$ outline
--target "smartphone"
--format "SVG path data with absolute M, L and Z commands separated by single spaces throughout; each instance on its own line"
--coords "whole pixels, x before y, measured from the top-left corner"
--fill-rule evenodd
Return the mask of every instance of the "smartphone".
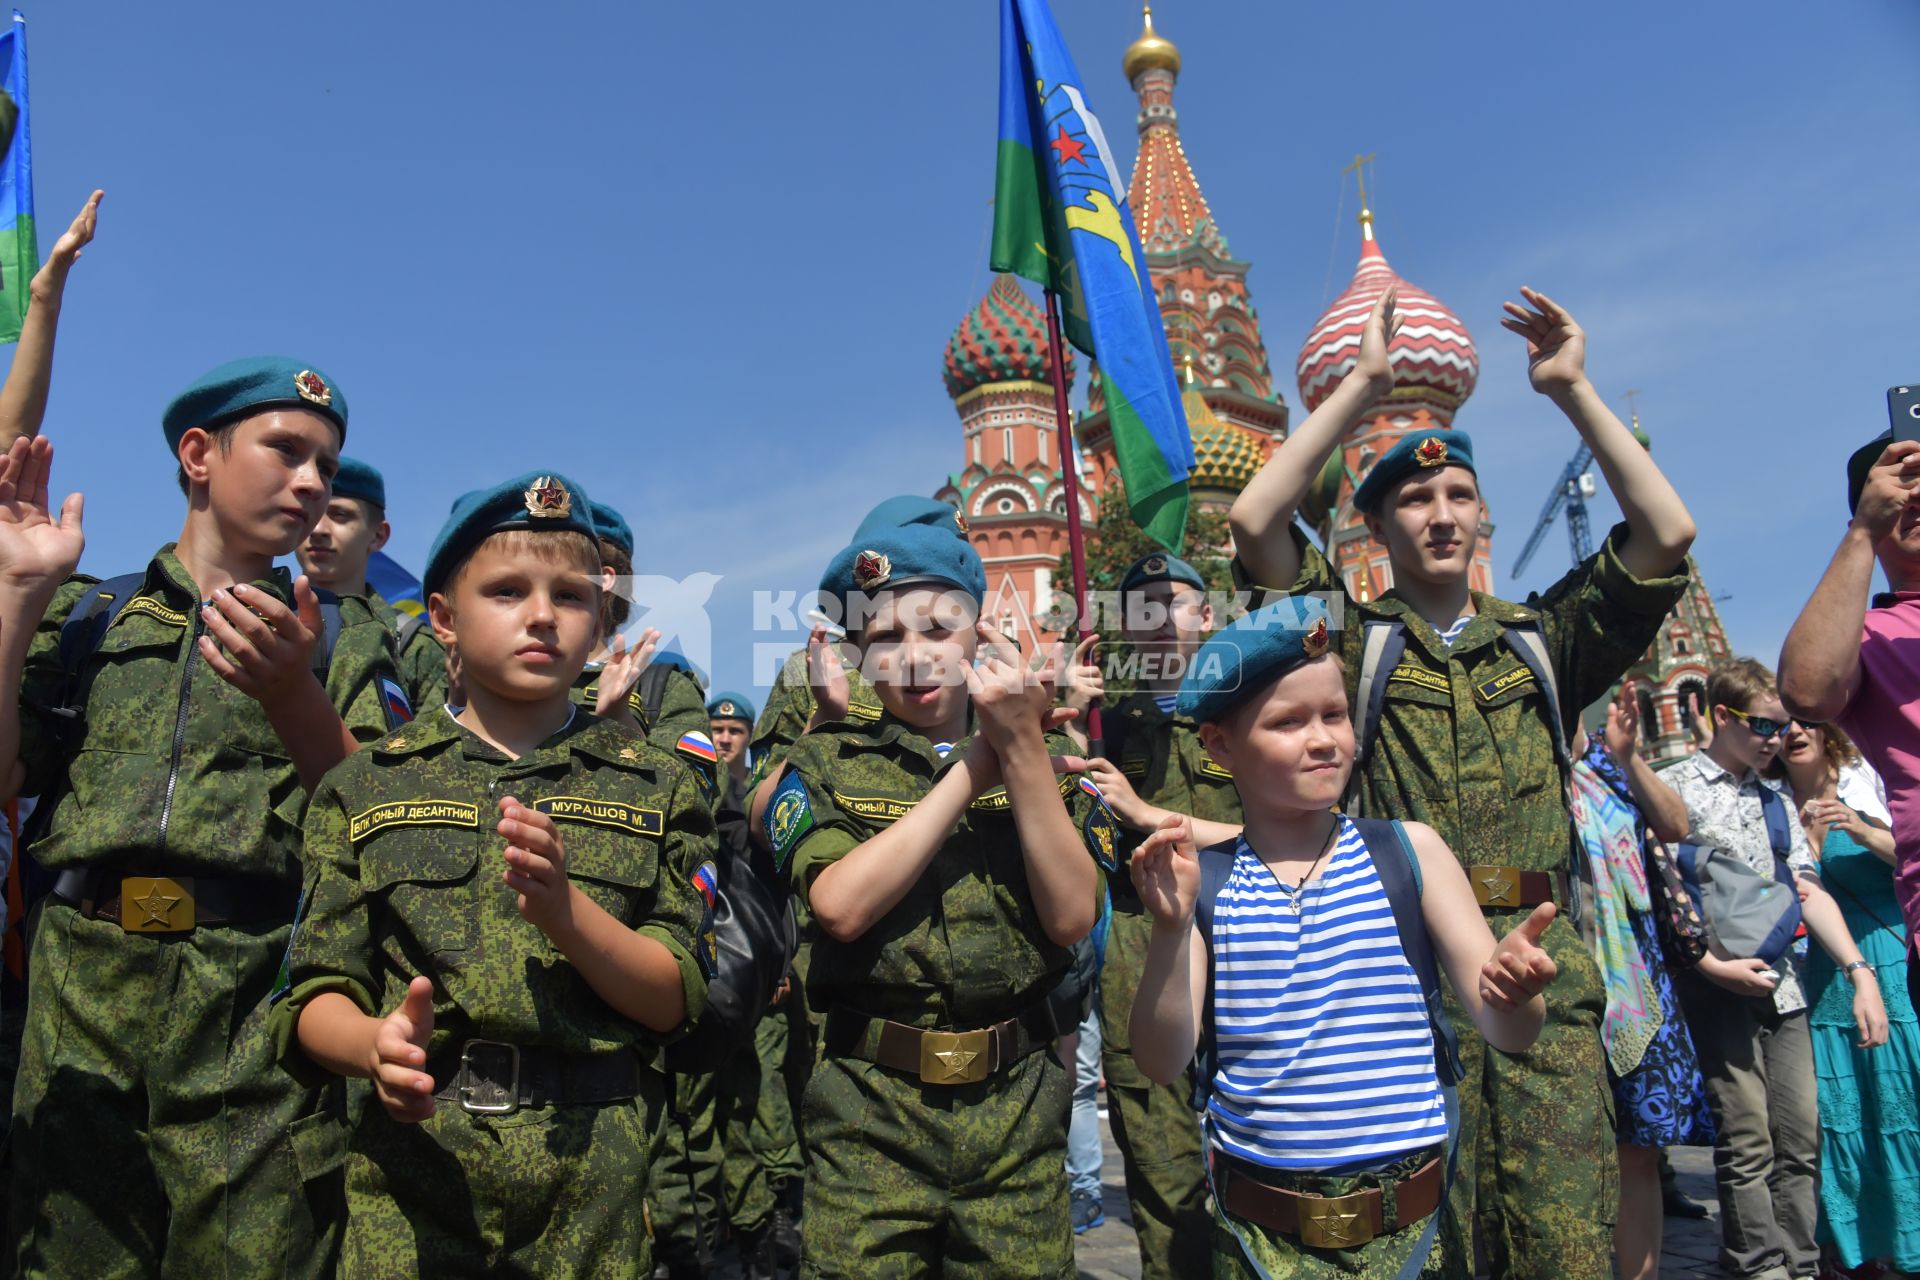
M 1889 417 L 1894 441 L 1920 440 L 1920 384 L 1890 387 L 1887 393 Z

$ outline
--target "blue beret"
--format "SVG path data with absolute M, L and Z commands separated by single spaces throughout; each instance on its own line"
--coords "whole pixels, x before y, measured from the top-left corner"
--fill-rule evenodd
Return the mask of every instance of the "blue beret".
M 369 464 L 358 459 L 341 455 L 338 469 L 331 485 L 331 497 L 364 500 L 384 510 L 386 506 L 386 493 L 382 474 Z
M 1188 561 L 1160 552 L 1156 552 L 1143 557 L 1127 570 L 1120 583 L 1120 591 L 1131 591 L 1159 581 L 1182 582 L 1205 591 L 1207 584 L 1198 571 Z
M 834 556 L 821 580 L 820 593 L 839 599 L 844 608 L 850 596 L 909 586 L 928 585 L 959 588 L 980 604 L 987 588 L 984 567 L 978 554 L 968 542 L 937 525 L 911 524 L 872 530 Z
M 722 718 L 742 720 L 751 725 L 756 717 L 753 703 L 740 695 L 725 690 L 716 693 L 708 703 L 706 708 L 710 718 Z
M 1364 514 L 1372 514 L 1393 487 L 1409 476 L 1447 466 L 1460 466 L 1477 475 L 1470 437 L 1463 431 L 1432 429 L 1406 434 L 1374 464 L 1353 495 L 1353 507 Z
M 170 449 L 177 452 L 178 443 L 187 430 L 197 427 L 211 429 L 238 418 L 274 408 L 297 408 L 315 411 L 333 420 L 344 441 L 349 413 L 344 396 L 332 378 L 310 364 L 284 357 L 254 357 L 226 363 L 204 375 L 173 399 L 163 416 L 163 429 Z
M 942 528 L 964 539 L 968 530 L 964 518 L 950 503 L 916 495 L 899 495 L 882 501 L 869 511 L 856 529 L 852 539 L 857 542 L 870 537 L 879 530 L 914 525 L 923 525 Z
M 1314 595 L 1289 596 L 1249 613 L 1215 633 L 1196 652 L 1178 692 L 1177 708 L 1180 714 L 1201 723 L 1217 720 L 1245 701 L 1260 694 L 1294 668 L 1329 651 L 1328 611 L 1324 602 Z
M 422 578 L 423 592 L 430 593 L 441 589 L 449 576 L 486 537 L 503 530 L 526 529 L 555 532 L 578 532 L 595 539 L 598 535 L 591 517 L 592 504 L 583 489 L 556 472 L 533 472 L 485 489 L 473 490 L 458 499 L 430 550 Z
M 590 504 L 592 519 L 599 537 L 615 545 L 631 557 L 634 551 L 634 539 L 632 531 L 626 520 L 617 511 L 603 503 L 597 501 Z

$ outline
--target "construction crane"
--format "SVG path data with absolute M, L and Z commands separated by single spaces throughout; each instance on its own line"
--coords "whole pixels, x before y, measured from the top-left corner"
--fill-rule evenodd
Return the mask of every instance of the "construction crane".
M 1586 501 L 1597 493 L 1597 486 L 1589 470 L 1592 459 L 1591 449 L 1583 442 L 1561 475 L 1532 532 L 1515 563 L 1511 576 L 1518 579 L 1564 508 L 1574 565 L 1584 562 L 1592 553 L 1590 524 Z

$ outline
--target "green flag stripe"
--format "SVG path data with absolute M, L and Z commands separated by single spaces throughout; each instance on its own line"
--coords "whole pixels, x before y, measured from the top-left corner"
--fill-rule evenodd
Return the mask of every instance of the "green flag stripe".
M 990 262 L 993 270 L 1011 272 L 1049 289 L 1056 286 L 1046 248 L 1046 207 L 1034 153 L 1020 142 L 1004 139 L 998 143 L 996 172 L 995 207 Z
M 1135 523 L 1158 542 L 1177 553 L 1183 546 L 1188 504 L 1188 490 L 1185 480 L 1172 478 L 1165 456 L 1138 413 L 1103 372 L 1101 379 L 1114 451 Z
M 18 340 L 28 305 L 30 283 L 39 266 L 34 219 L 30 216 L 21 216 L 13 226 L 0 231 L 0 342 L 14 342 Z

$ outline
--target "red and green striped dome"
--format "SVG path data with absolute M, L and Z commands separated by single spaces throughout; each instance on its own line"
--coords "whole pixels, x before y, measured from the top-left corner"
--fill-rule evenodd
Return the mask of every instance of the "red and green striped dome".
M 948 394 L 955 399 L 983 385 L 1019 381 L 1050 382 L 1045 315 L 1010 274 L 997 274 L 987 294 L 957 327 L 946 349 L 943 375 Z M 1073 372 L 1073 351 L 1068 347 L 1066 376 L 1070 388 Z

